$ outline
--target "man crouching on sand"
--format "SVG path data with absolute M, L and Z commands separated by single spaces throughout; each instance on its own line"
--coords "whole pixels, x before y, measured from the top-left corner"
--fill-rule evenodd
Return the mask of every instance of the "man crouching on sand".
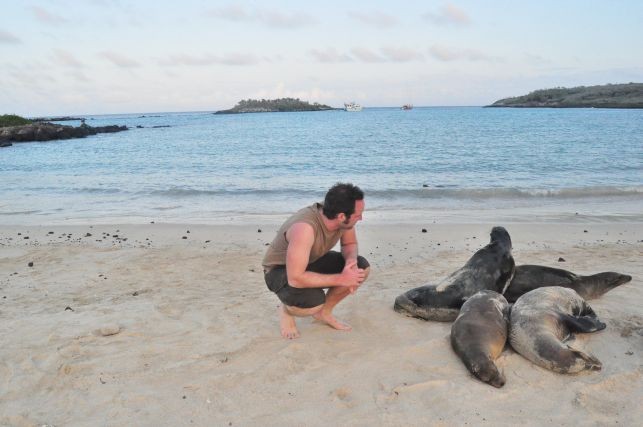
M 355 185 L 338 183 L 327 192 L 323 205 L 316 203 L 297 212 L 282 225 L 267 251 L 262 261 L 266 283 L 269 289 L 276 294 L 282 303 L 279 311 L 281 334 L 284 338 L 291 339 L 299 337 L 294 317 L 312 316 L 336 329 L 349 331 L 351 327 L 335 318 L 332 313 L 335 306 L 364 282 L 368 276 L 370 268 L 366 259 L 358 255 L 358 247 L 355 226 L 361 219 L 365 205 L 363 192 Z M 339 240 L 341 244 L 341 253 L 331 250 Z M 323 288 L 328 288 L 326 294 Z

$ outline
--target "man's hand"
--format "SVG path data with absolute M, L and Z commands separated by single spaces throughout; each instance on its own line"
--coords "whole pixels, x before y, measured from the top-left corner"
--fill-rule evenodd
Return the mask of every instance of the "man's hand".
M 357 267 L 357 260 L 352 259 L 346 262 L 345 266 L 341 274 L 341 278 L 340 285 L 345 287 L 349 287 L 351 293 L 354 293 L 355 291 L 361 284 L 365 279 L 365 274 L 364 270 Z

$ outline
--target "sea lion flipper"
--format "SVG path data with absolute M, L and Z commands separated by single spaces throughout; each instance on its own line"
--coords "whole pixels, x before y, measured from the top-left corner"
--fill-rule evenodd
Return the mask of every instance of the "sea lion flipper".
M 568 346 L 569 350 L 575 355 L 581 359 L 585 362 L 585 369 L 596 371 L 602 370 L 602 362 L 595 357 L 589 354 L 580 351 Z
M 583 333 L 599 331 L 606 328 L 606 324 L 600 321 L 597 317 L 593 316 L 576 316 L 565 314 L 566 315 L 561 315 L 561 319 L 568 328 L 570 332 L 579 332 Z

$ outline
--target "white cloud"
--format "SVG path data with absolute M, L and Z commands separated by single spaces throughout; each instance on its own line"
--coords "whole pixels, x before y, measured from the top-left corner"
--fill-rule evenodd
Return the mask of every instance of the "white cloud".
M 211 16 L 225 20 L 236 22 L 248 21 L 254 19 L 248 12 L 246 12 L 245 8 L 239 5 L 232 4 L 225 7 L 209 11 L 208 14 Z
M 451 25 L 466 26 L 470 25 L 471 21 L 469 17 L 465 11 L 451 4 L 446 4 L 436 13 L 429 12 L 423 15 L 424 18 L 438 25 Z
M 358 48 L 360 47 L 351 49 L 351 53 L 362 62 L 372 63 L 385 62 L 386 59 L 369 49 L 365 48 Z
M 69 52 L 65 50 L 59 49 L 54 49 L 54 59 L 57 63 L 66 67 L 75 68 L 83 68 L 84 64 L 80 61 L 74 57 L 74 55 Z
M 17 44 L 22 43 L 22 42 L 19 38 L 12 34 L 8 32 L 1 30 L 0 31 L 0 43 Z
M 134 60 L 115 52 L 107 51 L 103 51 L 99 55 L 111 62 L 115 65 L 121 68 L 132 68 L 139 67 L 141 64 Z
M 394 27 L 398 22 L 397 18 L 391 15 L 386 14 L 381 12 L 373 11 L 375 12 L 348 12 L 349 17 L 368 25 L 381 29 Z
M 265 10 L 258 12 L 257 16 L 260 22 L 270 27 L 277 28 L 291 29 L 295 28 L 306 27 L 317 22 L 313 17 L 304 13 L 298 12 L 290 14 L 286 14 L 276 11 Z
M 324 50 L 320 50 L 314 49 L 310 51 L 311 55 L 315 57 L 318 62 L 327 63 L 336 63 L 357 61 L 367 63 L 404 62 L 416 61 L 424 59 L 424 55 L 416 50 L 400 47 L 381 47 L 378 53 L 368 48 L 358 47 L 350 49 L 350 54 L 338 52 L 335 48 L 328 48 Z
M 316 24 L 317 20 L 312 16 L 302 12 L 284 13 L 276 10 L 266 9 L 248 11 L 244 7 L 233 4 L 227 6 L 209 11 L 208 14 L 216 18 L 233 22 L 258 22 L 264 25 L 272 28 L 291 29 L 305 27 Z
M 183 54 L 173 55 L 159 61 L 159 64 L 163 66 L 200 66 L 223 65 L 244 66 L 255 65 L 260 62 L 259 58 L 254 54 L 234 53 L 229 53 L 219 56 L 208 54 L 201 56 L 195 56 Z
M 424 56 L 420 53 L 412 49 L 403 48 L 399 47 L 384 47 L 380 49 L 380 50 L 390 62 L 407 62 L 424 59 Z
M 228 53 L 220 57 L 216 57 L 216 64 L 226 65 L 245 66 L 255 65 L 259 63 L 259 59 L 253 54 L 233 53 Z
M 498 59 L 487 55 L 474 49 L 462 49 L 454 48 L 438 45 L 434 45 L 429 50 L 430 54 L 436 59 L 447 62 L 450 61 L 462 60 L 477 61 L 497 61 Z
M 338 53 L 335 48 L 328 48 L 324 50 L 313 49 L 309 53 L 316 58 L 318 62 L 327 63 L 333 63 L 350 62 L 353 60 L 349 55 L 345 54 Z
M 68 23 L 68 20 L 59 15 L 53 13 L 43 8 L 34 5 L 31 9 L 35 17 L 39 22 L 51 25 L 62 25 Z

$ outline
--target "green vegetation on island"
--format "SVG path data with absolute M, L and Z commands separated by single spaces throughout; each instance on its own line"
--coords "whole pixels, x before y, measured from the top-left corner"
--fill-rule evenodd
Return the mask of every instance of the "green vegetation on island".
M 0 127 L 20 126 L 32 123 L 32 121 L 23 117 L 11 114 L 7 114 L 3 115 L 0 115 Z
M 502 99 L 493 103 L 490 107 L 543 108 L 643 108 L 643 83 L 630 83 L 626 84 L 612 84 L 593 86 L 582 86 L 571 88 L 557 88 L 538 90 L 523 96 Z
M 329 106 L 317 103 L 309 104 L 311 103 L 299 99 L 289 98 L 279 98 L 281 99 L 269 100 L 264 99 L 258 100 L 249 99 L 238 102 L 236 106 L 231 109 L 218 111 L 213 114 L 230 114 L 249 113 L 272 112 L 290 112 L 315 111 L 334 110 Z

